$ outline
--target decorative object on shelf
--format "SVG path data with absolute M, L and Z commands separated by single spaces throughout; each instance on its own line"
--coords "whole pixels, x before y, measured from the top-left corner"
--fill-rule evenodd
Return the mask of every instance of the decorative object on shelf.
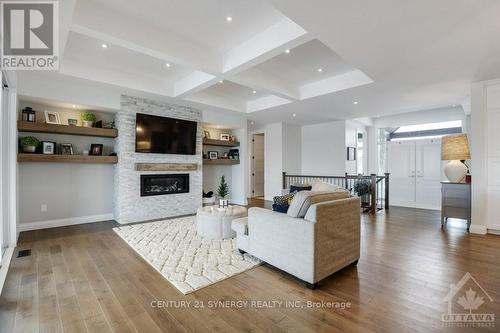
M 353 188 L 355 193 L 360 197 L 362 207 L 369 207 L 370 205 L 370 199 L 371 185 L 370 181 L 366 180 L 360 180 L 355 183 Z
M 203 190 L 202 197 L 202 203 L 205 204 L 211 204 L 215 203 L 215 197 L 213 191 L 210 191 L 206 193 Z
M 89 154 L 89 150 L 83 150 L 82 154 L 86 156 L 90 155 Z
M 204 138 L 210 138 L 210 132 L 205 130 L 204 133 Z
M 47 124 L 61 124 L 60 119 L 59 113 L 58 112 L 50 111 L 44 111 L 45 116 L 45 120 Z
M 77 126 L 78 122 L 78 120 L 76 119 L 68 119 L 68 125 L 71 126 Z
M 442 137 L 441 146 L 441 160 L 446 160 L 450 161 L 446 164 L 444 172 L 449 181 L 456 183 L 463 182 L 467 174 L 468 168 L 465 164 L 465 160 L 470 159 L 470 154 L 467 136 L 467 134 L 456 134 Z
M 237 141 L 237 138 L 233 135 L 230 136 L 230 141 L 233 142 Z
M 20 144 L 23 150 L 23 152 L 28 153 L 34 153 L 36 152 L 36 148 L 40 145 L 40 141 L 36 138 L 31 136 L 26 136 L 28 137 L 22 137 L 20 140 Z
M 222 158 L 225 159 L 229 159 L 228 154 L 228 152 L 224 152 Z
M 91 144 L 91 146 L 90 150 L 89 155 L 96 156 L 101 156 L 103 152 L 103 144 Z
M 230 141 L 230 135 L 228 134 L 221 133 L 220 136 L 220 140 L 223 141 Z
M 52 155 L 55 154 L 56 147 L 56 143 L 54 142 L 47 141 L 43 141 L 41 142 L 42 148 L 42 154 L 48 154 Z
M 85 127 L 93 127 L 94 122 L 96 121 L 96 117 L 93 113 L 89 112 L 85 112 L 81 114 L 82 125 Z
M 221 177 L 219 186 L 217 190 L 217 194 L 219 197 L 219 208 L 226 208 L 228 205 L 228 200 L 224 198 L 229 194 L 229 187 L 225 179 L 224 175 L 221 176 Z
M 218 159 L 218 152 L 216 151 L 208 151 L 208 158 L 212 160 L 214 159 Z
M 62 143 L 61 146 L 61 154 L 64 155 L 73 155 L 73 147 L 71 143 Z
M 228 155 L 229 159 L 235 160 L 239 160 L 239 149 L 230 149 Z
M 115 128 L 114 121 L 108 122 L 104 122 L 103 120 L 102 127 L 102 128 L 107 129 L 113 129 Z
M 36 111 L 34 110 L 30 107 L 25 107 L 22 111 L 22 120 L 28 122 L 36 122 Z
M 103 124 L 102 120 L 98 121 L 96 121 L 93 126 L 93 127 L 98 128 L 102 128 Z
M 347 147 L 347 159 L 348 161 L 352 161 L 356 160 L 356 148 L 354 147 Z

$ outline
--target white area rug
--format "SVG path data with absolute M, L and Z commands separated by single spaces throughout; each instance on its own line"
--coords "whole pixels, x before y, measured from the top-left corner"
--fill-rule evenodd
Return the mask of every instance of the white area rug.
M 204 240 L 196 234 L 196 216 L 179 218 L 155 222 L 137 224 L 114 228 L 113 230 L 153 267 L 181 292 L 187 294 L 225 279 L 260 265 L 261 261 L 247 254 L 241 255 L 238 251 L 235 239 L 219 240 Z

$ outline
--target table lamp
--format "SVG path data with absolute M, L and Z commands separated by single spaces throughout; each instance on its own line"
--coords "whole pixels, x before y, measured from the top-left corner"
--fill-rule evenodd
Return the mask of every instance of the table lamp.
M 450 161 L 446 164 L 444 172 L 450 182 L 462 182 L 466 176 L 468 168 L 462 161 L 470 159 L 470 154 L 467 136 L 466 134 L 458 134 L 454 135 L 445 136 L 442 138 L 441 149 L 441 160 L 446 160 Z

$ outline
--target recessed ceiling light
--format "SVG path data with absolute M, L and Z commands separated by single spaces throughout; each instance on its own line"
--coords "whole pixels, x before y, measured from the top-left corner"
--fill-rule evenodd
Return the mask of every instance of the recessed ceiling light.
M 317 70 L 318 72 L 322 72 L 324 70 L 322 68 L 318 68 Z
M 72 108 L 76 108 L 76 105 L 72 105 Z
M 296 114 L 294 113 L 293 112 L 292 117 L 296 117 Z
M 353 104 L 356 105 L 360 102 L 357 101 L 354 101 Z
M 286 49 L 285 52 L 287 54 L 291 53 L 290 52 L 290 49 Z
M 166 67 L 168 68 L 172 66 L 171 65 L 170 63 L 166 63 Z
M 230 22 L 234 19 L 230 16 L 227 16 L 226 19 L 227 22 Z
M 253 90 L 252 93 L 255 94 L 258 92 L 255 90 Z
M 220 83 L 221 83 L 225 82 L 222 80 L 217 81 Z
M 101 47 L 105 49 L 108 48 L 108 45 L 104 43 L 100 46 L 103 46 Z
M 249 123 L 252 125 L 254 125 L 254 122 L 252 121 Z

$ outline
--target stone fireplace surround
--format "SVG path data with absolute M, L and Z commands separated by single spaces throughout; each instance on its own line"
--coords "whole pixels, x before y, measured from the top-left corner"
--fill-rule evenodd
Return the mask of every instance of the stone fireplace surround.
M 115 150 L 118 155 L 118 162 L 115 167 L 114 178 L 114 212 L 115 220 L 122 224 L 152 220 L 190 214 L 194 214 L 197 208 L 202 206 L 202 171 L 201 167 L 202 159 L 202 114 L 200 110 L 194 108 L 169 104 L 162 102 L 122 95 L 121 100 L 121 109 L 116 115 L 115 123 L 119 133 L 115 145 Z M 142 113 L 194 121 L 198 122 L 196 145 L 196 155 L 152 154 L 135 152 L 135 125 L 136 113 Z M 140 175 L 163 174 L 189 174 L 189 193 L 182 193 L 152 196 L 141 196 L 140 186 L 141 184 Z M 182 171 L 136 171 L 136 163 L 190 163 L 200 165 L 196 170 Z

